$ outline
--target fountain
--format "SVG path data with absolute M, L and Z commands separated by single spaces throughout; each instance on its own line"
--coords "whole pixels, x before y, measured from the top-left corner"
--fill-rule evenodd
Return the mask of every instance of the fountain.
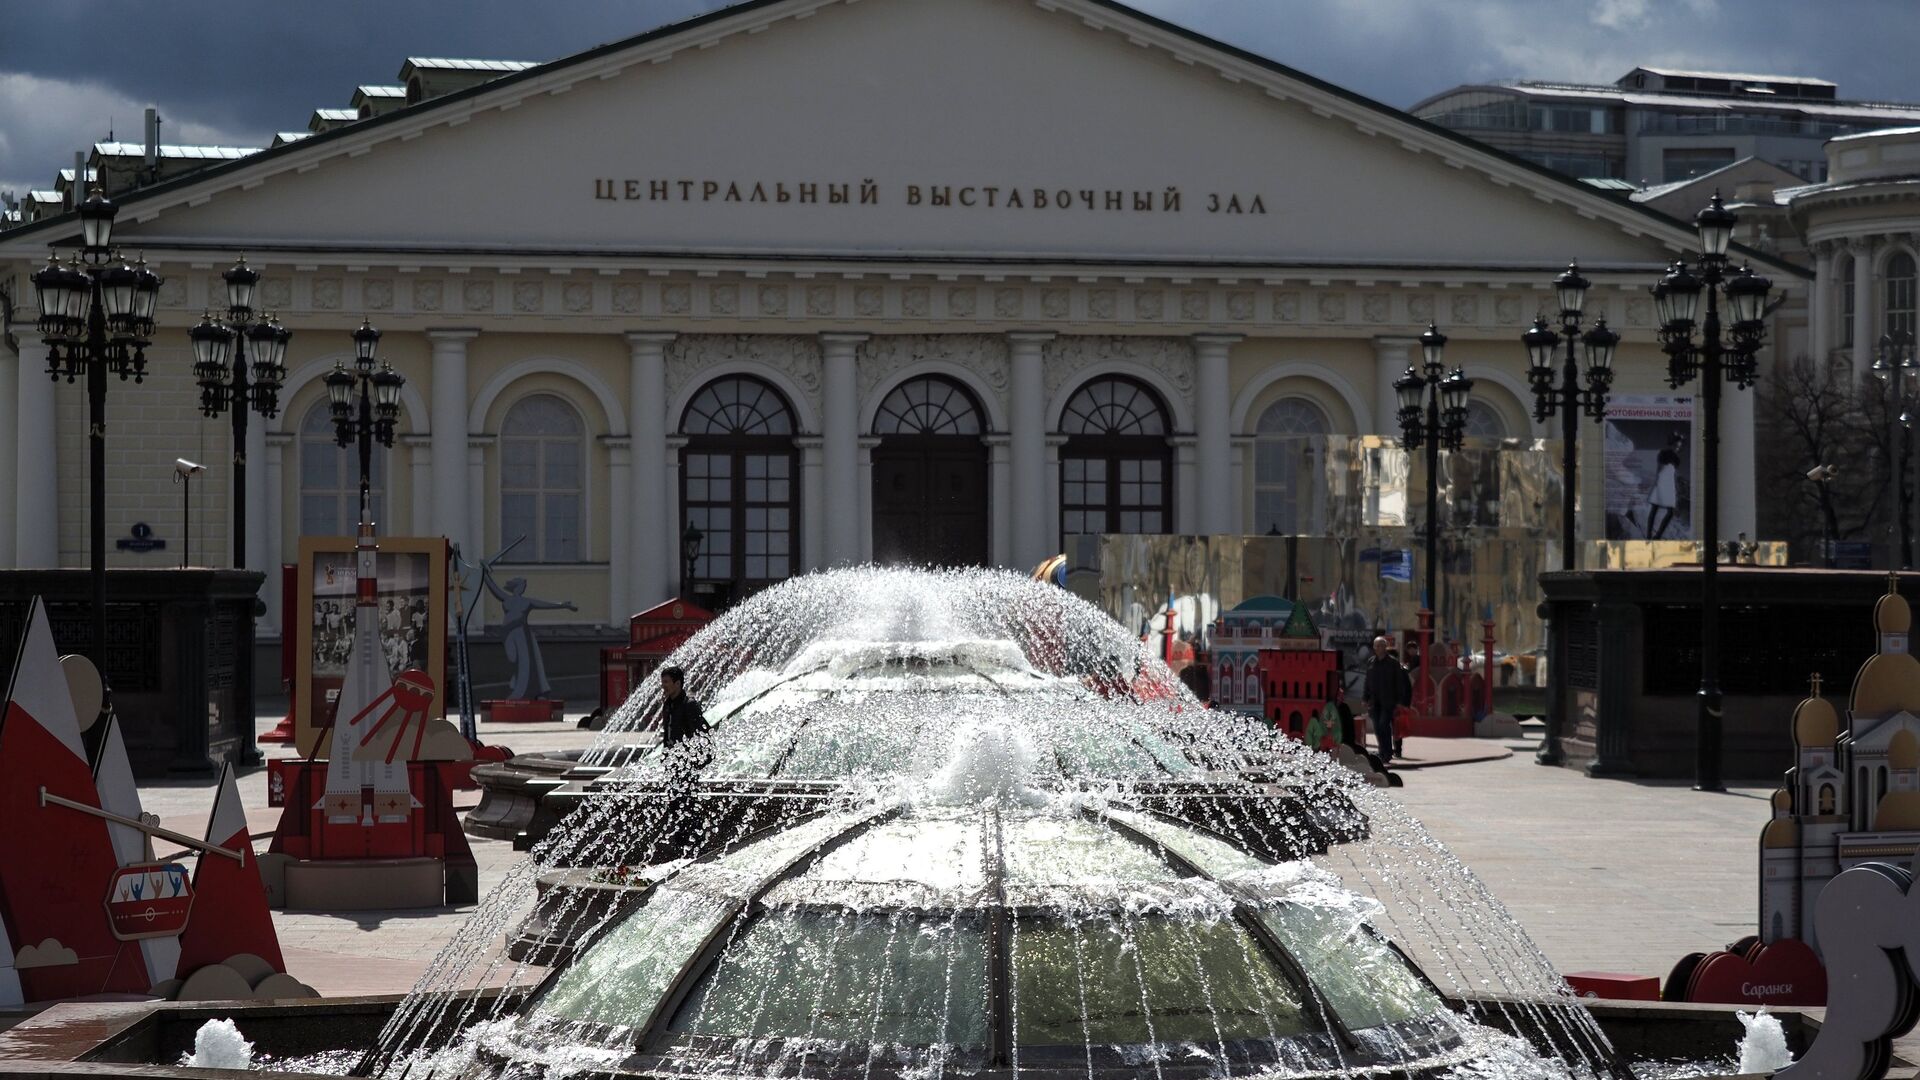
M 1630 1057 L 1669 1056 L 1675 1046 L 1632 1028 L 1633 1055 L 1622 1054 L 1496 898 L 1392 799 L 1328 757 L 1238 716 L 1206 710 L 1120 626 L 1065 591 L 1003 573 L 863 569 L 796 578 L 745 602 L 701 631 L 674 656 L 717 726 L 710 737 L 661 751 L 642 736 L 659 703 L 656 685 L 637 690 L 580 760 L 596 774 L 563 820 L 480 906 L 403 1002 L 318 1003 L 296 1037 L 274 1030 L 295 1014 L 167 1006 L 139 1038 L 163 1051 L 192 1033 L 183 1026 L 230 1014 L 283 1072 L 343 1072 L 389 1080 L 748 1076 L 931 1080 L 982 1074 L 1043 1080 L 1252 1076 L 1632 1077 Z M 1741 1030 L 1730 1011 L 1684 1019 L 1719 1026 L 1686 1047 L 1695 1058 L 1727 1053 Z M 116 1036 L 91 1061 L 168 1060 L 125 1056 L 132 1036 Z M 1805 1041 L 1796 1015 L 1783 1037 Z
M 632 739 L 657 703 L 657 688 L 635 693 L 581 760 L 608 770 L 439 958 L 361 1066 L 367 1074 L 514 1077 L 545 1072 L 603 1075 L 941 1075 L 1026 1070 L 1090 1075 L 1325 1075 L 1488 1066 L 1508 1075 L 1616 1075 L 1623 1070 L 1599 1028 L 1482 885 L 1390 800 L 1329 759 L 1240 718 L 1206 710 L 1120 627 L 1068 593 L 1005 573 L 851 570 L 796 579 L 743 604 L 695 636 L 676 658 L 717 726 L 710 744 L 635 754 Z

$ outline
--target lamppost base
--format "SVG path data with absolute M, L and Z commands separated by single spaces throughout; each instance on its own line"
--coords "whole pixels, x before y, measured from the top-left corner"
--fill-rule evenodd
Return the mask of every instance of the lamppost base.
M 1550 750 L 1543 747 L 1536 755 L 1534 763 L 1544 766 L 1560 767 L 1565 765 L 1565 754 L 1557 749 Z

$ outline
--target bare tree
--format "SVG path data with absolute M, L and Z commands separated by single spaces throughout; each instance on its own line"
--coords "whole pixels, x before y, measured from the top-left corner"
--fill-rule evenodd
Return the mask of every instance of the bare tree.
M 1855 380 L 1847 361 L 1820 363 L 1803 357 L 1774 364 L 1758 389 L 1756 458 L 1761 536 L 1789 540 L 1794 561 L 1817 561 L 1824 524 L 1835 539 L 1887 539 L 1891 455 L 1894 442 L 1890 396 L 1886 387 L 1874 380 Z M 1826 484 L 1810 481 L 1807 472 L 1820 465 L 1834 466 L 1834 477 Z

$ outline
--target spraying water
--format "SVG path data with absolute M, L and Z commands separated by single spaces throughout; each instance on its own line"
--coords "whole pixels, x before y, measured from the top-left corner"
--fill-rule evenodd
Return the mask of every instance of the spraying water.
M 1746 1030 L 1738 1045 L 1739 1066 L 1737 1071 L 1742 1074 L 1763 1074 L 1777 1072 L 1792 1064 L 1793 1058 L 1788 1048 L 1783 1025 L 1762 1006 L 1755 1015 L 1739 1011 L 1736 1015 Z
M 252 1066 L 254 1046 L 240 1032 L 232 1019 L 214 1019 L 206 1022 L 196 1031 L 193 1050 L 183 1063 L 187 1067 L 246 1070 Z
M 1207 711 L 1119 625 L 1067 592 L 1007 573 L 863 569 L 795 578 L 728 611 L 673 656 L 717 726 L 711 737 L 665 751 L 632 749 L 660 711 L 657 685 L 636 691 L 582 760 L 612 769 L 438 956 L 362 1066 L 379 1075 L 510 1077 L 571 1074 L 896 1076 L 911 1080 L 1002 1070 L 1150 1076 L 1349 1075 L 1387 1070 L 1492 1077 L 1621 1075 L 1610 1045 L 1534 945 L 1482 884 L 1394 801 L 1330 759 L 1240 717 Z M 508 950 L 532 926 L 540 948 Z

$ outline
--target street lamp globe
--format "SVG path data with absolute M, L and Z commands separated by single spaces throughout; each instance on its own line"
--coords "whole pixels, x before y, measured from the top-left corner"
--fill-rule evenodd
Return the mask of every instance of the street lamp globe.
M 1666 316 L 1663 320 L 1663 327 L 1681 333 L 1694 323 L 1703 286 L 1700 278 L 1693 274 L 1684 261 L 1677 261 L 1656 288 L 1656 305 L 1664 298 Z
M 1590 281 L 1579 273 L 1577 262 L 1571 262 L 1566 271 L 1555 278 L 1554 285 L 1563 319 L 1579 320 L 1584 307 L 1584 298 L 1590 286 Z
M 136 277 L 131 317 L 135 321 L 137 337 L 147 338 L 152 332 L 157 299 L 161 281 L 159 276 L 150 269 L 142 255 L 136 262 L 134 268 Z
M 1723 286 L 1737 328 L 1757 326 L 1761 322 L 1771 287 L 1770 280 L 1753 272 L 1749 266 L 1743 266 L 1739 272 Z
M 1720 195 L 1716 190 L 1708 206 L 1696 214 L 1694 221 L 1703 258 L 1709 260 L 1717 260 L 1725 258 L 1738 217 L 1725 207 Z
M 245 321 L 251 313 L 253 294 L 260 275 L 247 265 L 246 258 L 242 254 L 234 266 L 223 272 L 222 277 L 226 287 L 230 316 L 233 321 Z
M 355 363 L 362 375 L 371 377 L 375 370 L 375 360 L 379 341 L 382 335 L 380 331 L 372 327 L 368 321 L 363 318 L 363 325 L 352 333 L 355 350 Z
M 1537 385 L 1546 385 L 1552 383 L 1554 355 L 1560 341 L 1559 335 L 1552 330 L 1543 315 L 1537 317 L 1532 327 L 1523 333 L 1522 339 L 1529 358 L 1529 377 L 1531 382 Z
M 83 245 L 89 257 L 104 257 L 110 247 L 114 221 L 118 208 L 97 186 L 77 210 L 81 222 Z M 76 174 L 76 183 L 82 182 L 84 177 Z
M 1439 378 L 1444 370 L 1443 357 L 1448 338 L 1437 329 L 1437 324 L 1430 323 L 1429 328 L 1419 337 L 1427 375 L 1431 378 Z
M 103 307 L 109 326 L 119 338 L 123 339 L 132 337 L 133 322 L 132 315 L 138 276 L 134 268 L 121 259 L 116 259 L 114 263 L 102 270 L 99 277 Z
M 1582 338 L 1589 377 L 1597 373 L 1609 373 L 1620 337 L 1616 332 L 1611 331 L 1604 319 L 1600 319 Z
M 373 386 L 375 407 L 380 421 L 384 424 L 390 425 L 397 420 L 400 412 L 400 395 L 406 379 L 387 362 L 371 378 Z
M 324 378 L 331 411 L 336 422 L 343 422 L 349 417 L 355 377 L 345 367 L 343 363 L 336 361 L 334 367 Z

